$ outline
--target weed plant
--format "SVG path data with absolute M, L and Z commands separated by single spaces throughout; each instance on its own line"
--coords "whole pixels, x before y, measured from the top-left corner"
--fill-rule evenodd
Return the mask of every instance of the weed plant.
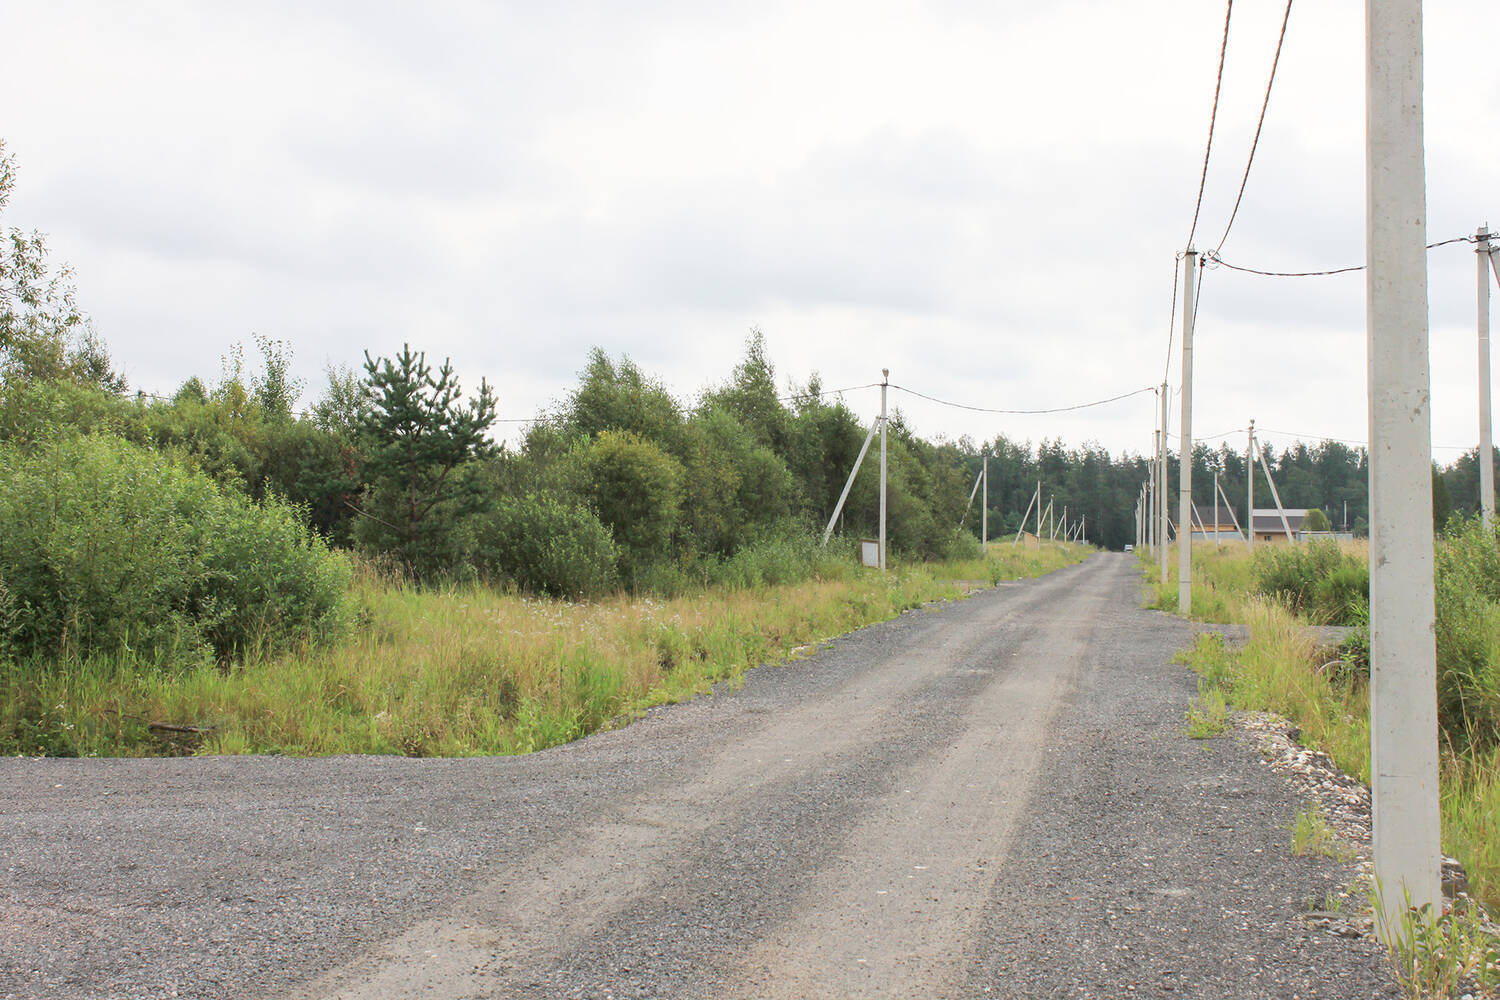
M 1296 856 L 1318 856 L 1327 857 L 1340 861 L 1348 861 L 1353 853 L 1342 842 L 1316 802 L 1298 811 L 1291 828 L 1291 853 Z
M 1187 727 L 1184 734 L 1193 739 L 1206 739 L 1222 735 L 1228 731 L 1227 705 L 1223 691 L 1220 687 L 1206 682 L 1200 677 L 1199 694 L 1186 712 Z
M 1414 1000 L 1442 997 L 1500 997 L 1500 941 L 1483 908 L 1476 905 L 1458 906 L 1436 915 L 1429 904 L 1414 908 L 1409 893 L 1403 892 L 1404 902 L 1400 907 L 1388 907 L 1382 886 L 1378 881 L 1371 891 L 1370 903 L 1380 924 L 1379 930 L 1395 974 L 1405 996 Z

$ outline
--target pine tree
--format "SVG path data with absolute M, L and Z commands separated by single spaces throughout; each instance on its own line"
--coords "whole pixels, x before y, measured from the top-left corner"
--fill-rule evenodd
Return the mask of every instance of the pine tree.
M 460 385 L 447 358 L 435 375 L 424 354 L 405 345 L 395 359 L 365 357 L 366 401 L 357 419 L 357 430 L 364 453 L 364 469 L 368 485 L 358 536 L 369 548 L 393 552 L 409 570 L 421 577 L 446 564 L 457 548 L 456 530 L 463 520 L 483 507 L 483 495 L 462 475 L 466 463 L 494 452 L 486 433 L 495 420 L 495 396 L 482 379 L 477 396 L 463 405 Z

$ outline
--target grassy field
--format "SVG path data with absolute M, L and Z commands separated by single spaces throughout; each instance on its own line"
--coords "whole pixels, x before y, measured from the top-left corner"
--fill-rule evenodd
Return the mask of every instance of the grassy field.
M 1302 743 L 1325 751 L 1348 773 L 1370 782 L 1370 706 L 1367 670 L 1359 661 L 1357 645 L 1341 652 L 1318 645 L 1306 626 L 1323 623 L 1316 612 L 1293 614 L 1282 600 L 1256 593 L 1257 578 L 1254 565 L 1242 546 L 1225 546 L 1221 549 L 1195 548 L 1193 619 L 1248 624 L 1251 636 L 1242 649 L 1230 651 L 1217 636 L 1205 635 L 1182 657 L 1238 709 L 1273 711 L 1292 720 L 1302 731 Z M 1481 742 L 1465 746 L 1444 737 L 1441 749 L 1441 804 L 1444 850 L 1464 863 L 1474 896 L 1490 906 L 1500 905 L 1500 750 Z M 1146 605 L 1177 612 L 1176 551 L 1170 552 L 1168 584 L 1161 585 L 1156 565 L 1144 565 Z M 1360 560 L 1369 558 L 1367 543 L 1344 544 L 1344 553 Z
M 804 583 L 750 588 L 717 587 L 673 600 L 620 595 L 590 604 L 536 599 L 477 586 L 440 590 L 409 588 L 364 568 L 353 583 L 362 619 L 352 638 L 332 647 L 308 648 L 227 668 L 204 665 L 178 671 L 116 658 L 0 665 L 0 753 L 71 756 L 147 756 L 177 753 L 392 754 L 446 756 L 526 753 L 625 722 L 649 706 L 690 698 L 759 664 L 786 662 L 819 642 L 938 600 L 959 597 L 975 584 L 1040 575 L 1084 559 L 1092 549 L 1057 544 L 1036 553 L 997 543 L 986 560 L 896 566 L 888 574 L 832 563 Z

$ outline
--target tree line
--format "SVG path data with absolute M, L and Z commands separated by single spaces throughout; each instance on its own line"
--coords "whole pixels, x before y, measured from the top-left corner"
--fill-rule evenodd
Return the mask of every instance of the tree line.
M 322 391 L 305 412 L 295 410 L 306 389 L 291 374 L 291 345 L 256 336 L 252 355 L 231 347 L 217 376 L 188 378 L 168 399 L 129 394 L 101 339 L 78 307 L 69 272 L 50 268 L 43 237 L 10 230 L 0 262 L 0 444 L 17 455 L 64 434 L 109 435 L 205 476 L 220 489 L 292 508 L 330 547 L 360 550 L 419 580 L 486 577 L 549 593 L 583 594 L 619 587 L 671 590 L 751 559 L 746 553 L 806 542 L 826 524 L 868 431 L 867 423 L 812 375 L 803 383 L 780 383 L 759 333 L 752 331 L 739 364 L 692 400 L 679 399 L 629 358 L 593 349 L 574 387 L 550 412 L 539 413 L 513 448 L 495 444 L 496 392 L 483 381 L 467 394 L 453 365 L 407 345 L 392 357 L 365 356 L 359 369 L 332 368 Z M 1088 541 L 1112 549 L 1133 541 L 1135 500 L 1148 472 L 1145 457 L 1055 441 L 923 439 L 896 410 L 889 422 L 888 536 L 894 553 L 916 559 L 972 553 L 982 519 L 968 500 L 985 455 L 989 456 L 989 523 L 992 540 L 1015 534 L 1036 487 L 1074 522 L 1086 517 Z M 1336 442 L 1262 450 L 1287 506 L 1322 509 L 1334 527 L 1363 532 L 1368 519 L 1366 451 Z M 1246 456 L 1226 444 L 1193 449 L 1195 503 L 1212 507 L 1215 475 L 1243 518 Z M 871 455 L 853 485 L 835 531 L 844 540 L 878 534 L 878 469 Z M 1438 522 L 1476 508 L 1477 462 L 1472 451 L 1433 475 Z M 14 166 L 0 145 L 0 211 L 14 183 Z M 1168 471 L 1175 496 L 1176 458 Z

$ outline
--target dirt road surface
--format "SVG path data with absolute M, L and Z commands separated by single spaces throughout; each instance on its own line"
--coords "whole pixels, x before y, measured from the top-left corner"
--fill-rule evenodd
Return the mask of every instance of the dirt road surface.
M 1169 658 L 1191 640 L 1186 623 L 1138 608 L 1139 577 L 1129 556 L 1105 555 L 1041 580 L 1016 583 L 854 633 L 795 664 L 752 671 L 741 688 L 651 712 L 637 724 L 530 757 L 462 760 L 225 758 L 0 762 L 0 998 L 548 998 L 1395 997 L 1374 944 L 1333 938 L 1298 917 L 1352 875 L 1330 859 L 1290 857 L 1288 831 L 1299 802 L 1243 742 L 1189 740 L 1181 733 L 1195 678 Z

